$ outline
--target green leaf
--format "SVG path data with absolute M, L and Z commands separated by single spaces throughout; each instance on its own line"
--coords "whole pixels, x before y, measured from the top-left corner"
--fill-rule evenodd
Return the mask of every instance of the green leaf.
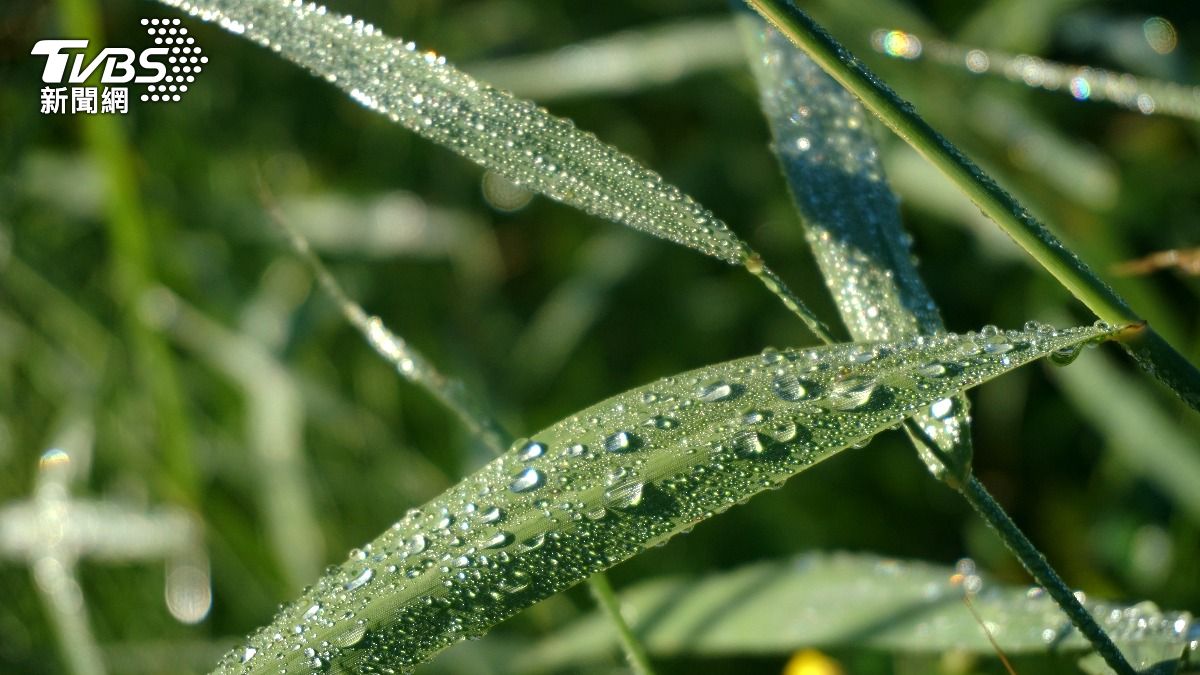
M 745 266 L 819 337 L 828 338 L 827 329 L 750 247 L 711 212 L 629 156 L 531 102 L 492 87 L 449 65 L 444 57 L 387 36 L 372 25 L 318 5 L 280 0 L 159 0 L 263 45 L 342 88 L 357 102 L 519 185 L 590 213 L 688 247 L 731 264 Z
M 661 578 L 639 583 L 619 595 L 638 633 L 652 653 L 662 656 L 694 655 L 783 654 L 802 648 L 862 647 L 904 652 L 968 651 L 986 655 L 995 653 L 986 634 L 963 601 L 965 586 L 983 585 L 969 596 L 973 608 L 1005 654 L 1087 651 L 1089 647 L 1052 600 L 1038 589 L 992 584 L 966 570 L 861 555 L 816 553 L 784 561 L 763 562 L 700 578 Z M 1197 624 L 1187 612 L 1160 612 L 1151 602 L 1127 606 L 1089 601 L 1088 607 L 1140 669 L 1163 661 L 1177 662 L 1187 646 L 1189 630 Z M 555 633 L 512 664 L 511 672 L 546 671 L 608 657 L 613 647 L 611 631 L 595 613 Z
M 935 333 L 945 330 L 939 311 L 916 270 L 911 238 L 903 228 L 897 198 L 888 185 L 867 115 L 855 97 L 831 78 L 805 54 L 759 16 L 744 9 L 738 19 L 761 93 L 761 104 L 773 134 L 772 147 L 781 164 L 819 267 L 850 335 L 857 341 L 881 341 Z M 954 464 L 951 473 L 961 481 L 969 474 L 972 451 L 969 423 L 969 405 L 965 396 L 955 397 L 913 418 Z M 913 442 L 930 470 L 939 477 L 947 470 L 923 443 Z
M 891 343 L 837 345 L 805 350 L 773 351 L 672 376 L 606 400 L 514 444 L 514 448 L 429 503 L 410 512 L 378 538 L 350 556 L 223 661 L 218 672 L 300 672 L 328 667 L 334 672 L 383 672 L 420 663 L 454 642 L 483 633 L 503 619 L 679 533 L 849 446 L 859 445 L 933 403 L 1042 356 L 1078 348 L 1115 332 L 1106 326 L 1056 330 L 1043 325 L 1033 330 L 932 336 Z

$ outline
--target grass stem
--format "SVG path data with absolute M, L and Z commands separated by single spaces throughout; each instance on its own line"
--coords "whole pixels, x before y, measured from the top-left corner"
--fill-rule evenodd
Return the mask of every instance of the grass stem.
M 631 669 L 635 675 L 653 675 L 653 670 L 644 647 L 634 634 L 621 614 L 619 601 L 605 573 L 598 573 L 589 579 L 590 590 L 597 602 L 612 622 L 618 629 L 618 635 Z
M 1143 321 L 1119 295 L 1042 224 L 959 150 L 918 115 L 912 105 L 896 94 L 859 60 L 790 0 L 745 0 L 749 5 L 805 52 L 832 77 L 854 94 L 893 131 L 941 171 L 992 220 L 1066 288 L 1103 320 L 1116 325 L 1134 324 Z M 1200 372 L 1150 327 L 1142 336 L 1121 343 L 1142 369 L 1160 380 L 1195 410 L 1200 411 Z

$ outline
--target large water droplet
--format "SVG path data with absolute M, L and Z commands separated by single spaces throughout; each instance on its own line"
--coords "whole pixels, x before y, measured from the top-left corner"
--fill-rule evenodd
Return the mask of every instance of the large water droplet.
M 930 414 L 937 419 L 943 419 L 951 415 L 954 405 L 953 399 L 945 398 L 937 401 L 930 406 Z
M 716 402 L 729 399 L 735 394 L 735 390 L 734 386 L 726 382 L 718 380 L 699 388 L 696 393 L 698 399 L 705 402 Z
M 508 488 L 515 493 L 523 493 L 535 490 L 542 485 L 544 479 L 542 474 L 536 469 L 529 467 L 517 474 Z
M 254 658 L 258 651 L 256 648 L 248 646 L 244 650 L 239 661 L 244 664 L 249 662 L 250 660 Z
M 674 428 L 678 425 L 678 421 L 673 418 L 661 415 L 656 415 L 647 420 L 643 425 L 663 430 L 668 430 Z
M 630 452 L 636 450 L 640 445 L 640 439 L 636 436 L 626 431 L 619 431 L 607 436 L 604 440 L 603 445 L 606 451 L 616 453 Z
M 484 510 L 479 517 L 480 522 L 489 524 L 497 522 L 503 518 L 503 511 L 495 505 Z
M 842 411 L 853 411 L 866 405 L 876 391 L 878 384 L 874 379 L 866 377 L 850 377 L 832 383 L 824 403 L 829 408 Z
M 791 402 L 795 402 L 803 400 L 808 396 L 808 390 L 802 381 L 794 375 L 790 374 L 785 374 L 774 379 L 772 383 L 772 389 L 776 396 L 785 401 Z
M 507 545 L 512 542 L 513 538 L 512 534 L 508 532 L 499 532 L 482 544 L 486 548 L 499 548 Z
M 563 454 L 568 457 L 579 457 L 585 455 L 587 451 L 587 447 L 581 443 L 576 443 L 569 445 L 564 449 Z
M 770 440 L 758 432 L 752 431 L 744 431 L 739 433 L 733 438 L 732 445 L 735 452 L 741 456 L 752 459 L 761 457 L 768 452 Z
M 944 364 L 935 361 L 921 365 L 915 371 L 924 378 L 937 378 L 945 376 L 949 371 Z
M 345 591 L 353 591 L 367 584 L 372 579 L 374 572 L 372 568 L 366 568 L 356 577 L 350 581 L 345 583 L 343 587 Z
M 542 456 L 546 450 L 546 446 L 539 442 L 531 440 L 518 441 L 515 445 L 518 447 L 517 456 L 520 461 L 526 462 Z

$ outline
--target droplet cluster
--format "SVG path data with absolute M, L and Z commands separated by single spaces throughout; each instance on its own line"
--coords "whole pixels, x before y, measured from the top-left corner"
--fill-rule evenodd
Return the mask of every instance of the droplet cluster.
M 1027 331 L 988 330 L 964 335 L 939 334 L 890 343 L 837 345 L 807 350 L 766 350 L 761 354 L 669 377 L 594 405 L 534 435 L 514 442 L 510 450 L 426 505 L 413 509 L 377 539 L 355 550 L 262 629 L 225 657 L 218 673 L 309 673 L 330 669 L 364 673 L 390 673 L 412 667 L 455 642 L 479 636 L 505 618 L 763 491 L 780 486 L 787 478 L 842 449 L 859 445 L 911 415 L 1030 360 L 1100 338 L 1112 331 L 1106 326 L 1063 330 L 1034 325 Z
M 533 103 L 487 85 L 456 69 L 442 55 L 418 49 L 415 44 L 388 37 L 373 25 L 310 3 L 275 0 L 248 2 L 238 0 L 162 1 L 258 42 L 342 88 L 357 102 L 501 175 L 513 183 L 591 213 L 695 249 L 735 265 L 746 257 L 747 246 L 721 221 L 694 200 L 628 156 Z
M 760 88 L 762 107 L 773 132 L 773 148 L 783 168 L 806 231 L 806 236 L 838 309 L 853 338 L 862 341 L 892 340 L 945 330 L 941 317 L 918 273 L 909 236 L 902 225 L 897 198 L 888 185 L 866 115 L 859 102 L 790 41 L 757 16 L 745 12 L 741 25 Z M 919 427 L 956 465 L 957 474 L 970 466 L 972 450 L 969 429 L 969 409 L 965 396 L 937 402 L 933 408 L 913 417 Z M 942 476 L 946 468 L 919 440 L 916 446 L 932 472 Z M 892 35 L 889 43 L 893 48 L 919 52 L 919 42 L 904 42 Z M 936 363 L 924 371 L 927 377 L 941 377 Z M 865 351 L 857 357 L 868 361 L 873 356 Z

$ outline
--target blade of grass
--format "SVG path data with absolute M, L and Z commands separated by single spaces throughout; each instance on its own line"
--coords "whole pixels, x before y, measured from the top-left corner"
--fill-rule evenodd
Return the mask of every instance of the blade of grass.
M 146 381 L 156 417 L 163 486 L 183 503 L 196 506 L 200 497 L 199 479 L 183 397 L 170 353 L 163 341 L 148 328 L 139 312 L 143 295 L 153 283 L 154 269 L 146 219 L 139 191 L 132 150 L 118 119 L 109 115 L 79 115 L 78 119 L 87 151 L 104 170 L 106 223 L 111 250 L 112 281 L 129 341 L 128 351 L 142 379 Z M 58 0 L 57 6 L 66 34 L 89 38 L 88 58 L 93 58 L 103 41 L 100 16 L 94 0 Z
M 429 392 L 441 403 L 457 415 L 467 428 L 497 456 L 513 445 L 514 439 L 471 395 L 463 383 L 440 373 L 427 358 L 389 330 L 377 316 L 368 317 L 364 309 L 350 298 L 320 259 L 312 252 L 307 240 L 297 232 L 283 216 L 266 186 L 260 179 L 260 193 L 269 214 L 275 225 L 285 233 L 294 249 L 305 261 L 316 276 L 322 288 L 338 305 L 346 319 L 362 333 L 370 345 L 406 379 Z M 655 675 L 645 651 L 633 635 L 621 614 L 619 604 L 611 586 L 603 572 L 597 572 L 588 581 L 593 594 L 613 625 L 629 662 L 637 675 Z
M 1136 324 L 1142 321 L 1125 301 L 1054 235 L 954 146 L 931 127 L 902 99 L 790 0 L 745 0 L 748 4 L 804 51 L 837 81 L 854 94 L 890 128 L 945 174 L 987 215 L 1002 228 L 1065 287 L 1103 320 L 1116 325 Z M 1122 344 L 1143 370 L 1171 389 L 1193 409 L 1200 410 L 1200 372 L 1149 326 Z
M 219 673 L 249 673 L 329 667 L 333 672 L 410 668 L 458 641 L 480 635 L 508 616 L 678 534 L 845 448 L 859 444 L 931 404 L 1040 357 L 1108 337 L 1115 332 L 1105 326 L 1058 330 L 1042 328 L 1005 333 L 1007 349 L 984 348 L 995 344 L 979 333 L 934 336 L 866 346 L 842 345 L 763 354 L 682 373 L 627 392 L 583 410 L 523 441 L 425 506 L 418 507 L 323 578 L 219 664 Z M 937 362 L 947 367 L 934 375 L 927 365 Z
M 772 148 L 782 167 L 815 258 L 845 325 L 855 341 L 883 341 L 941 332 L 946 330 L 937 307 L 916 270 L 910 237 L 901 223 L 898 201 L 888 185 L 865 115 L 856 99 L 821 70 L 812 60 L 760 17 L 746 10 L 738 11 L 744 43 L 758 83 L 763 111 L 772 131 Z M 964 395 L 940 402 L 914 418 L 953 463 L 945 466 L 914 438 L 913 443 L 929 470 L 940 479 L 964 483 L 970 472 L 972 453 L 968 401 Z
M 1010 656 L 1041 654 L 1077 655 L 1089 645 L 1070 625 L 1058 606 L 1040 588 L 1011 585 L 961 571 L 970 561 L 954 567 L 854 553 L 816 552 L 778 560 L 761 561 L 697 576 L 667 576 L 639 581 L 619 595 L 638 618 L 632 626 L 653 655 L 668 658 L 784 655 L 799 649 L 874 649 L 900 654 L 965 652 L 985 657 L 993 653 L 988 639 L 962 603 L 964 590 L 971 590 L 971 603 L 992 625 L 997 644 Z M 1200 625 L 1188 612 L 1160 611 L 1150 603 L 1126 605 L 1100 600 L 1087 601 L 1089 612 L 1110 628 L 1141 669 L 1163 661 L 1176 661 L 1189 643 L 1188 630 Z M 595 612 L 569 623 L 516 658 L 507 673 L 580 671 L 604 658 L 613 645 L 601 615 Z M 996 672 L 981 668 L 971 672 Z
M 819 337 L 828 338 L 827 328 L 744 241 L 710 211 L 629 156 L 535 104 L 481 82 L 448 64 L 443 56 L 387 36 L 372 25 L 317 5 L 279 0 L 159 0 L 265 46 L 342 88 L 357 102 L 519 185 L 584 211 L 685 246 L 751 272 Z
M 920 36 L 902 31 L 881 29 L 873 35 L 872 43 L 876 50 L 889 56 L 906 60 L 928 59 L 942 65 L 968 69 L 974 73 L 1000 77 L 1021 85 L 1067 94 L 1080 101 L 1107 101 L 1123 108 L 1146 114 L 1162 114 L 1200 121 L 1200 87 L 1144 78 L 1096 67 L 1064 64 L 1025 54 L 1016 55 L 998 51 L 990 51 Z

